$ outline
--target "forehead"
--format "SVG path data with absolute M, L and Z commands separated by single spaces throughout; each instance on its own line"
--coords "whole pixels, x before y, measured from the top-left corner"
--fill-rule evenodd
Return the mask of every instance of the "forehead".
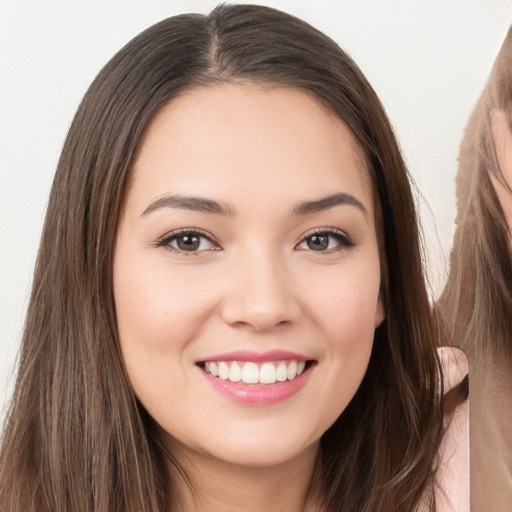
M 133 174 L 129 195 L 155 197 L 161 194 L 172 193 L 212 195 L 227 195 L 236 202 L 247 204 L 247 199 L 257 197 L 261 204 L 284 200 L 282 195 L 299 200 L 303 196 L 326 195 L 347 189 L 360 195 L 370 213 L 373 213 L 373 197 L 361 150 L 346 126 L 315 98 L 302 90 L 281 87 L 273 88 L 254 85 L 223 84 L 189 90 L 163 107 L 153 119 L 140 143 L 133 166 Z

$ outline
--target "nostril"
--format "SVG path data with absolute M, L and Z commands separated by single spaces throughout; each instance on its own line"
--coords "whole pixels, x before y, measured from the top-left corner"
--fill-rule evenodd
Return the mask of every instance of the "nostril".
M 283 329 L 293 324 L 295 320 L 285 313 L 281 312 L 259 312 L 247 310 L 243 311 L 239 310 L 237 311 L 225 311 L 222 316 L 225 322 L 232 327 L 245 328 L 259 332 L 263 332 L 276 329 Z

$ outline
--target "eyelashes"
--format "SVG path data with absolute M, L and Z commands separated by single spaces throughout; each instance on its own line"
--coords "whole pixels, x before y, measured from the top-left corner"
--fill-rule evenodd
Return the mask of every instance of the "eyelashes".
M 156 247 L 163 247 L 172 252 L 179 253 L 186 255 L 192 255 L 206 251 L 217 251 L 222 250 L 220 246 L 215 240 L 213 236 L 199 229 L 181 229 L 167 234 L 156 242 Z
M 356 244 L 343 232 L 333 228 L 320 228 L 306 234 L 296 247 L 301 250 L 311 250 L 317 252 L 333 252 L 353 248 Z
M 222 248 L 216 239 L 210 234 L 206 232 L 195 228 L 191 229 L 186 228 L 168 233 L 154 244 L 157 247 L 162 247 L 174 253 L 186 256 L 198 255 L 202 253 L 214 251 L 221 251 Z M 295 250 L 306 251 L 310 251 L 321 254 L 329 254 L 351 249 L 357 245 L 349 236 L 342 231 L 334 228 L 317 228 L 314 230 L 306 233 L 295 246 Z

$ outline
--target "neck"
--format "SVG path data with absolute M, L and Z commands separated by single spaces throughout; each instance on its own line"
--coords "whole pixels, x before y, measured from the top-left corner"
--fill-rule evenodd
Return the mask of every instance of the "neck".
M 184 453 L 180 450 L 173 449 L 173 454 L 186 475 L 186 479 L 172 463 L 168 463 L 173 492 L 172 504 L 168 510 L 177 510 L 176 503 L 182 511 L 191 512 L 221 511 L 226 512 L 260 512 L 264 510 L 278 510 L 282 512 L 320 512 L 317 496 L 318 488 L 315 469 L 318 449 L 318 444 L 308 448 L 294 459 L 272 466 L 241 466 L 214 459 L 202 454 Z

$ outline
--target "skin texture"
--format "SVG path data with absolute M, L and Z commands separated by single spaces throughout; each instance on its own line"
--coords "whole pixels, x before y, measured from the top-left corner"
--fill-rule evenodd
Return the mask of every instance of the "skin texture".
M 128 374 L 137 396 L 160 427 L 162 440 L 188 474 L 206 510 L 314 510 L 307 497 L 320 438 L 352 399 L 365 373 L 371 352 L 375 328 L 385 317 L 379 297 L 380 269 L 372 193 L 357 147 L 346 127 L 306 93 L 291 89 L 265 89 L 252 85 L 219 85 L 189 91 L 169 103 L 153 120 L 139 148 L 119 230 L 114 261 L 114 289 L 121 347 Z M 303 389 L 281 403 L 265 406 L 239 404 L 214 390 L 197 362 L 236 350 L 256 351 L 289 350 L 316 362 Z M 167 195 L 200 197 L 218 201 L 228 214 L 194 211 L 186 208 L 149 206 Z M 322 198 L 336 193 L 351 194 L 363 207 L 345 203 L 308 214 L 292 213 L 297 204 Z M 169 234 L 181 229 L 200 230 L 204 235 L 196 252 L 183 252 Z M 327 250 L 312 250 L 308 244 L 316 229 L 323 233 L 333 229 L 351 241 L 349 246 L 330 235 Z M 185 506 L 190 506 L 191 496 L 183 485 L 178 491 Z

